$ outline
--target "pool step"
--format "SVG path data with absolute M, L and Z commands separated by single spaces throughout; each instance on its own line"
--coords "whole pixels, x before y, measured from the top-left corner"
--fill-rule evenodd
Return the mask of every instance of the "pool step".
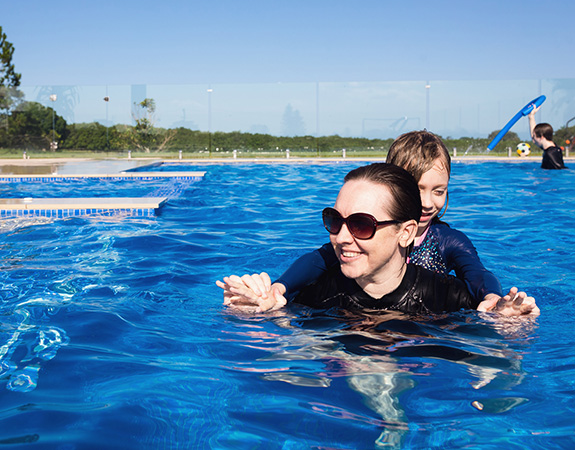
M 166 171 L 164 172 L 125 172 L 110 174 L 77 174 L 69 175 L 65 174 L 35 175 L 0 175 L 0 182 L 8 183 L 19 182 L 42 182 L 65 181 L 72 181 L 88 179 L 117 180 L 151 180 L 164 179 L 187 180 L 198 181 L 203 179 L 205 172 L 172 172 Z
M 91 215 L 114 215 L 118 214 L 136 216 L 151 216 L 167 201 L 168 197 L 99 197 L 97 198 L 31 198 L 9 199 L 0 199 L 0 218 L 13 217 L 51 217 L 58 218 Z

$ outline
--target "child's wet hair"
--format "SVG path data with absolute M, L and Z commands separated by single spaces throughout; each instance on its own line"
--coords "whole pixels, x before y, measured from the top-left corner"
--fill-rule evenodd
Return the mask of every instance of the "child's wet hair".
M 536 125 L 533 129 L 533 134 L 537 137 L 539 138 L 544 137 L 546 140 L 553 141 L 553 133 L 554 131 L 551 125 L 547 123 L 541 123 Z
M 425 130 L 422 131 L 414 131 L 406 133 L 398 137 L 392 144 L 387 155 L 386 162 L 403 168 L 413 175 L 413 176 L 418 183 L 422 175 L 433 167 L 437 159 L 442 160 L 450 177 L 451 161 L 448 149 L 439 137 Z

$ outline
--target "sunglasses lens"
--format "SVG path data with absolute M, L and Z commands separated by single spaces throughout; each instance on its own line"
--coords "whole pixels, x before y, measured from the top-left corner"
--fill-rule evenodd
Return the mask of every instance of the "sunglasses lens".
M 325 208 L 322 214 L 323 222 L 325 227 L 327 231 L 331 234 L 336 234 L 340 231 L 344 221 L 340 214 L 335 209 L 329 208 Z
M 370 239 L 374 234 L 376 228 L 373 219 L 367 216 L 360 214 L 354 214 L 347 218 L 347 224 L 352 235 L 359 239 Z
M 325 208 L 322 213 L 323 221 L 326 230 L 331 234 L 339 234 L 344 223 L 346 223 L 350 233 L 357 239 L 369 239 L 373 237 L 377 226 L 374 218 L 366 214 L 360 213 L 352 214 L 345 220 L 338 211 L 332 208 Z

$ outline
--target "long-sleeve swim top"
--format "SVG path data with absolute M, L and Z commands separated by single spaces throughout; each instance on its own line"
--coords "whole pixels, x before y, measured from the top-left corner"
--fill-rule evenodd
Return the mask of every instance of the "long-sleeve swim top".
M 491 293 L 503 296 L 500 283 L 493 273 L 487 270 L 481 262 L 474 246 L 466 235 L 442 222 L 433 222 L 430 227 L 424 240 L 419 246 L 414 247 L 410 255 L 410 262 L 439 273 L 447 274 L 454 270 L 456 276 L 465 282 L 470 292 L 475 299 L 482 301 L 487 294 Z M 287 288 L 286 296 L 291 297 L 303 288 L 316 280 L 329 268 L 339 263 L 331 244 L 327 243 L 320 248 L 306 254 L 297 259 L 276 281 L 283 284 Z
M 321 275 L 317 281 L 303 288 L 293 301 L 302 304 L 315 308 L 327 309 L 335 307 L 350 310 L 393 310 L 417 314 L 449 312 L 457 311 L 461 309 L 476 309 L 479 302 L 470 295 L 463 282 L 455 277 L 436 273 L 413 264 L 408 264 L 402 281 L 396 289 L 380 298 L 374 298 L 367 294 L 355 281 L 344 276 L 339 265 L 334 265 Z

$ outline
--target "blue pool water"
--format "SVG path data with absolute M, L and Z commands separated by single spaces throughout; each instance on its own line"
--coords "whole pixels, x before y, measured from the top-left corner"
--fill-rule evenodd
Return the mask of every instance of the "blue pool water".
M 262 449 L 479 448 L 483 449 L 572 448 L 575 443 L 575 341 L 572 219 L 575 215 L 575 171 L 542 171 L 537 163 L 454 163 L 447 222 L 471 236 L 486 266 L 497 274 L 505 289 L 515 284 L 536 297 L 543 314 L 536 320 L 496 320 L 471 311 L 410 322 L 399 315 L 345 317 L 293 307 L 274 314 L 245 317 L 225 311 L 215 280 L 227 274 L 266 270 L 276 277 L 298 256 L 327 242 L 319 211 L 333 204 L 344 174 L 362 162 L 320 164 L 245 164 L 188 166 L 188 170 L 207 171 L 203 180 L 195 183 L 161 181 L 0 184 L 0 197 L 70 196 L 127 196 L 166 194 L 171 198 L 155 218 L 84 217 L 64 219 L 7 219 L 0 222 L 0 444 L 11 447 L 74 449 Z

